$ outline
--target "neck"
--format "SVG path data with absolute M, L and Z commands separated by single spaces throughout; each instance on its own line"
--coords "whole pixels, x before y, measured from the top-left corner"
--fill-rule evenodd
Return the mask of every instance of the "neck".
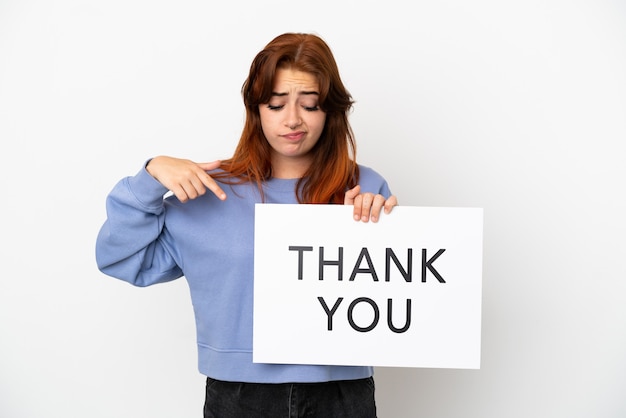
M 299 178 L 303 178 L 311 163 L 310 158 L 306 157 L 296 158 L 298 159 L 291 158 L 287 159 L 274 157 L 272 160 L 272 176 L 276 178 L 286 179 Z

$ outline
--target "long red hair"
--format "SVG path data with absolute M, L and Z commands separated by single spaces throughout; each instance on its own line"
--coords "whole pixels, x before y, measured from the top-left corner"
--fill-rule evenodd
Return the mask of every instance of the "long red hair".
M 341 80 L 336 62 L 328 45 L 319 37 L 313 34 L 287 33 L 275 38 L 256 56 L 251 65 L 248 77 L 241 88 L 246 112 L 245 124 L 238 144 L 232 157 L 222 162 L 223 173 L 217 173 L 213 176 L 229 183 L 256 182 L 262 195 L 262 182 L 272 177 L 271 148 L 263 133 L 258 105 L 269 103 L 271 96 L 276 70 L 280 68 L 288 68 L 313 74 L 317 79 L 320 91 L 318 106 L 326 113 L 325 126 L 319 140 L 312 150 L 313 160 L 308 170 L 297 183 L 295 192 L 300 203 L 343 203 L 345 191 L 358 183 L 359 171 L 356 162 L 356 142 L 347 116 L 354 102 Z

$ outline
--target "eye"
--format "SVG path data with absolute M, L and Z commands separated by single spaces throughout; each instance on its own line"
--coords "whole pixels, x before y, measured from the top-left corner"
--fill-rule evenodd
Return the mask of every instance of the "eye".
M 310 112 L 317 111 L 319 110 L 319 106 L 317 105 L 313 106 L 303 106 L 303 107 L 305 110 Z
M 276 111 L 281 109 L 285 106 L 283 105 L 276 105 L 268 104 L 267 107 L 270 110 Z

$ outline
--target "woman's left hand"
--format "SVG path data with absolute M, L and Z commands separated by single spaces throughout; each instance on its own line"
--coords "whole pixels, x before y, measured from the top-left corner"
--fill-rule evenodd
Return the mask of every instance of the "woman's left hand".
M 368 222 L 371 218 L 372 222 L 378 222 L 382 209 L 387 215 L 392 211 L 393 207 L 398 205 L 396 196 L 392 196 L 387 199 L 381 194 L 365 193 L 361 194 L 359 184 L 345 193 L 344 204 L 354 206 L 353 216 L 355 220 L 359 221 Z

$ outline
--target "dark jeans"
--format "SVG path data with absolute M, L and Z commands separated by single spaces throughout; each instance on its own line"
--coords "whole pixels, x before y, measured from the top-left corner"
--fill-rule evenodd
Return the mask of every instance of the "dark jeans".
M 204 418 L 299 418 L 303 417 L 316 418 L 376 418 L 375 392 L 374 381 L 371 377 L 365 379 L 310 383 L 262 384 L 218 381 L 207 377 Z

